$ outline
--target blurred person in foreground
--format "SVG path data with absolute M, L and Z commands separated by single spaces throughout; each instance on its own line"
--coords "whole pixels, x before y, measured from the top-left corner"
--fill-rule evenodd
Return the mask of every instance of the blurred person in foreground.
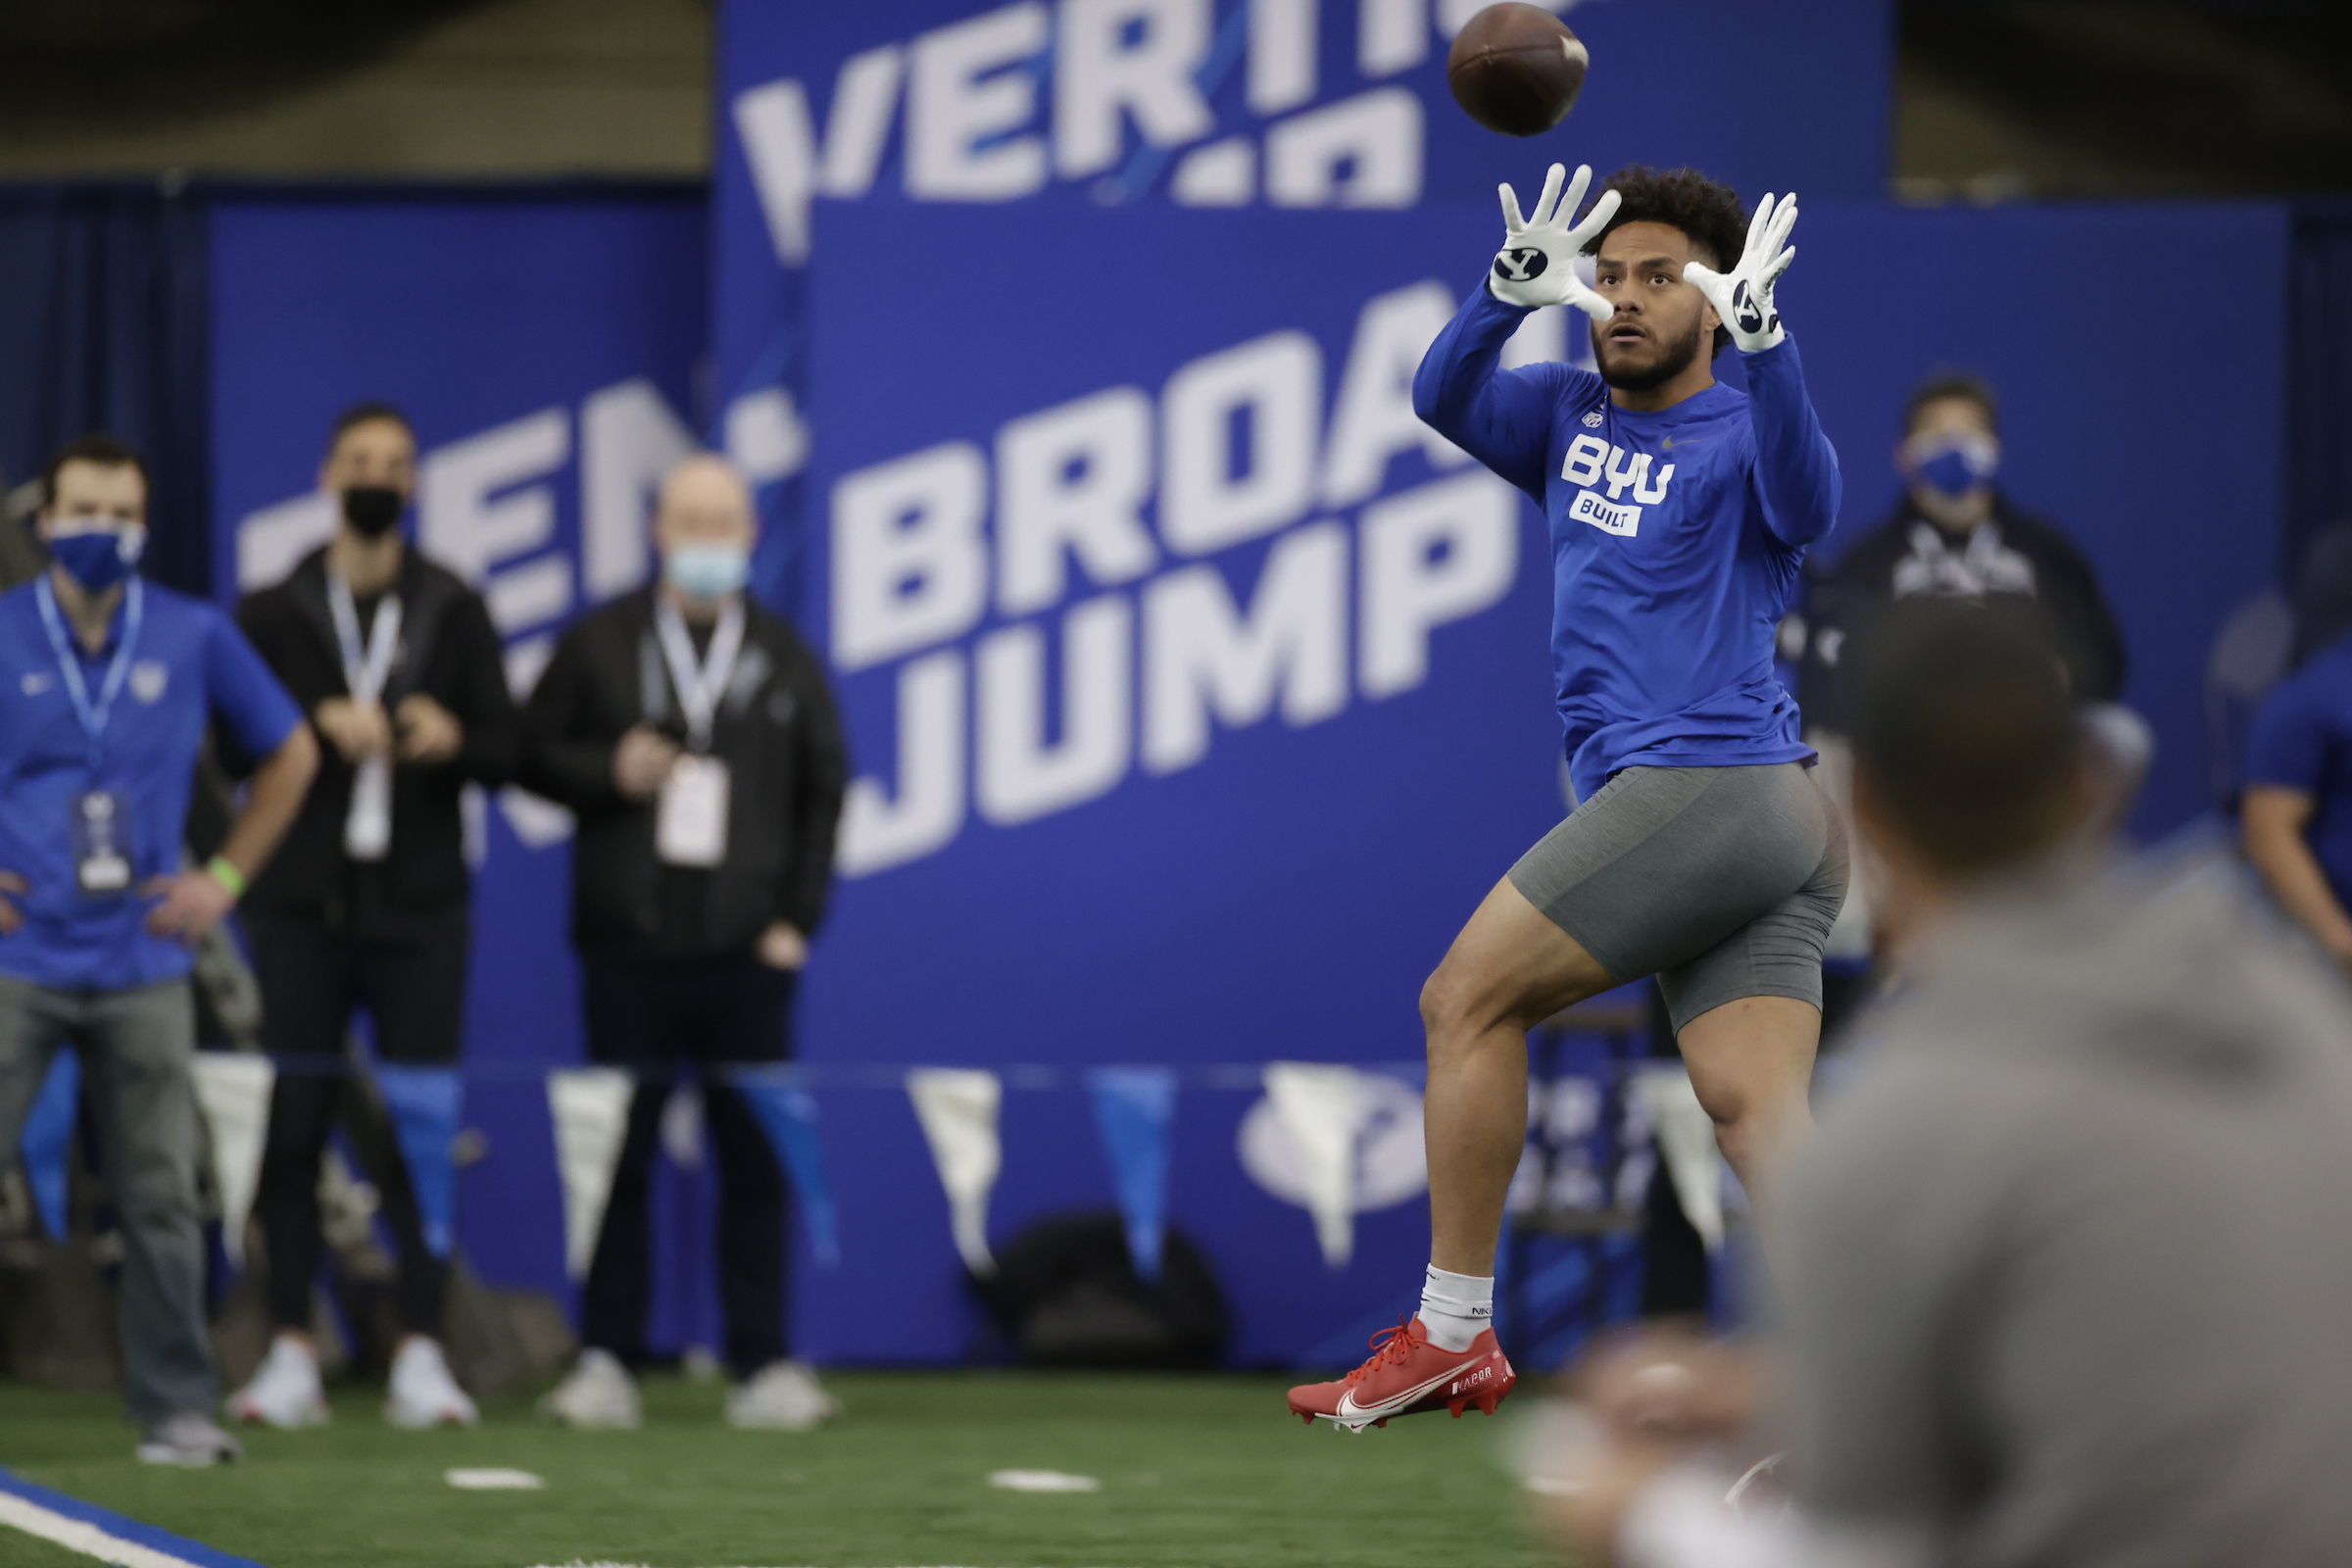
M 496 789 L 512 779 L 520 752 L 519 720 L 506 684 L 502 646 L 480 596 L 403 540 L 398 524 L 416 489 L 416 442 L 407 418 L 388 404 L 363 403 L 337 419 L 318 478 L 340 508 L 337 532 L 278 583 L 245 599 L 238 621 L 309 715 L 323 757 L 319 775 L 279 855 L 254 885 L 242 910 L 264 1002 L 263 1044 L 278 1062 L 256 1205 L 269 1248 L 270 1310 L 275 1332 L 268 1357 L 227 1406 L 236 1419 L 285 1428 L 323 1424 L 328 1415 L 310 1329 L 321 1243 L 319 1164 L 344 1096 L 356 1092 L 345 1043 L 355 1008 L 368 1011 L 384 1094 L 446 1095 L 460 1051 L 471 928 L 461 796 L 467 785 Z M 473 1425 L 476 1407 L 452 1375 L 439 1342 L 451 1239 L 395 1138 L 382 1178 L 395 1194 L 385 1210 L 397 1245 L 400 1340 L 392 1359 L 384 1415 L 395 1426 Z
M 1889 878 L 1884 905 L 1905 988 L 1860 1024 L 1862 1057 L 1784 1174 L 1777 1267 L 1787 1345 L 1784 1396 L 1761 1401 L 1738 1351 L 1658 1338 L 1622 1346 L 1587 1371 L 1595 1441 L 1560 1476 L 1564 1528 L 1588 1552 L 1643 1568 L 2045 1564 L 2264 1568 L 2342 1561 L 2352 1535 L 2352 1372 L 2339 1306 L 2352 1296 L 2352 1010 L 2337 977 L 2263 916 L 2227 870 L 2101 874 L 2080 850 L 2089 795 L 2073 711 L 2053 646 L 1990 612 L 1929 604 L 1886 616 L 1854 686 L 1855 809 Z M 1726 1508 L 1728 1478 L 1769 1441 L 1786 1441 L 1794 1511 Z
M 299 710 L 228 616 L 138 576 L 150 485 L 140 457 L 113 439 L 90 435 L 66 446 L 47 466 L 37 526 L 54 559 L 47 571 L 0 597 L 0 1149 L 13 1149 L 56 1049 L 71 1045 L 80 1056 L 125 1245 L 122 1288 L 127 1406 L 145 1433 L 137 1456 L 151 1463 L 206 1465 L 238 1457 L 239 1446 L 209 1417 L 220 1395 L 204 1311 L 205 1253 L 196 1191 L 201 1130 L 191 1072 L 195 1027 L 188 978 L 194 944 L 228 912 L 295 818 L 317 766 L 316 747 Z M 180 847 L 199 752 L 216 720 L 244 755 L 262 760 L 220 851 L 201 869 L 185 866 Z
M 739 1428 L 813 1428 L 839 1408 L 785 1346 L 786 1187 L 777 1152 L 727 1069 L 775 1063 L 789 1055 L 794 988 L 827 899 L 848 763 L 822 665 L 784 620 L 754 603 L 746 590 L 757 526 L 749 486 L 726 459 L 704 453 L 674 468 L 661 488 L 653 526 L 661 579 L 583 617 L 564 633 L 526 706 L 528 786 L 575 810 L 573 938 L 582 960 L 588 1055 L 596 1062 L 641 1070 L 583 1298 L 582 1354 L 574 1371 L 544 1402 L 547 1413 L 577 1427 L 635 1427 L 642 1409 L 630 1366 L 642 1360 L 651 1288 L 649 1195 L 664 1103 L 680 1071 L 696 1070 L 721 1189 L 716 1250 L 732 1389 L 726 1418 Z

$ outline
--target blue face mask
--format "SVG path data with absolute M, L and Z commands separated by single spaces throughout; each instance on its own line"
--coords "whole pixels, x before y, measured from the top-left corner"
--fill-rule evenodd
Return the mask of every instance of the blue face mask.
M 50 541 L 51 553 L 58 564 L 86 591 L 95 594 L 104 593 L 125 580 L 134 570 L 147 538 L 144 526 L 135 525 L 120 530 L 104 527 L 55 535 Z
M 1973 434 L 1954 434 L 1915 458 L 1914 477 L 1945 496 L 1957 498 L 1987 487 L 1999 468 L 1999 448 L 1990 438 Z
M 688 544 L 672 549 L 663 559 L 663 576 L 677 590 L 693 600 L 720 599 L 743 588 L 749 579 L 750 553 L 740 546 L 717 544 Z

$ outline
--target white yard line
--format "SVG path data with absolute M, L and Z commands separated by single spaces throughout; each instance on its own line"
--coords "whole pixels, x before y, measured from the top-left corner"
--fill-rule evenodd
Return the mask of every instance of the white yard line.
M 196 1568 L 187 1559 L 142 1544 L 121 1539 L 92 1524 L 73 1518 L 8 1493 L 0 1491 L 0 1523 L 121 1568 Z

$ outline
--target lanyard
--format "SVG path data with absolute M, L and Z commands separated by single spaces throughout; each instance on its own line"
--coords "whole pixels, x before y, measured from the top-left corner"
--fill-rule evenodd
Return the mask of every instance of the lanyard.
M 746 616 L 740 597 L 731 600 L 722 612 L 704 662 L 698 667 L 690 639 L 674 607 L 665 600 L 657 601 L 655 620 L 663 655 L 688 729 L 691 750 L 708 751 L 719 702 L 730 680 L 745 634 Z
M 90 767 L 94 773 L 100 762 L 100 742 L 114 704 L 126 678 L 143 619 L 143 595 L 141 579 L 134 575 L 129 578 L 125 593 L 122 627 L 118 649 L 103 679 L 97 701 L 93 704 L 83 677 L 80 659 L 70 641 L 47 573 L 43 573 L 36 584 L 36 598 L 41 618 L 60 667 L 62 679 L 88 742 Z
M 335 625 L 346 682 L 352 696 L 362 703 L 374 703 L 380 696 L 396 652 L 403 608 L 397 594 L 387 593 L 379 604 L 364 653 L 361 644 L 356 606 L 347 583 L 338 571 L 328 571 L 328 600 Z

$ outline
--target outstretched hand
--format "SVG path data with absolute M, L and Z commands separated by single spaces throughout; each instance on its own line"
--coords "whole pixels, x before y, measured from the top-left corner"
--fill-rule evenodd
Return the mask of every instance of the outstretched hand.
M 1582 281 L 1576 270 L 1576 258 L 1607 224 L 1622 199 L 1617 191 L 1604 191 L 1580 224 L 1569 222 L 1592 179 L 1590 166 L 1580 166 L 1562 197 L 1565 169 L 1556 163 L 1551 166 L 1532 216 L 1523 219 L 1514 188 L 1506 182 L 1498 187 L 1506 227 L 1505 243 L 1494 259 L 1488 282 L 1492 295 L 1503 303 L 1528 308 L 1567 304 L 1589 313 L 1596 321 L 1605 321 L 1615 313 L 1611 305 Z
M 1794 247 L 1786 246 L 1798 213 L 1793 192 L 1778 201 L 1768 192 L 1753 216 L 1742 255 L 1729 274 L 1720 273 L 1694 261 L 1686 265 L 1685 278 L 1704 293 L 1742 353 L 1752 353 L 1778 345 L 1786 335 L 1773 299 L 1775 286 L 1794 259 Z

